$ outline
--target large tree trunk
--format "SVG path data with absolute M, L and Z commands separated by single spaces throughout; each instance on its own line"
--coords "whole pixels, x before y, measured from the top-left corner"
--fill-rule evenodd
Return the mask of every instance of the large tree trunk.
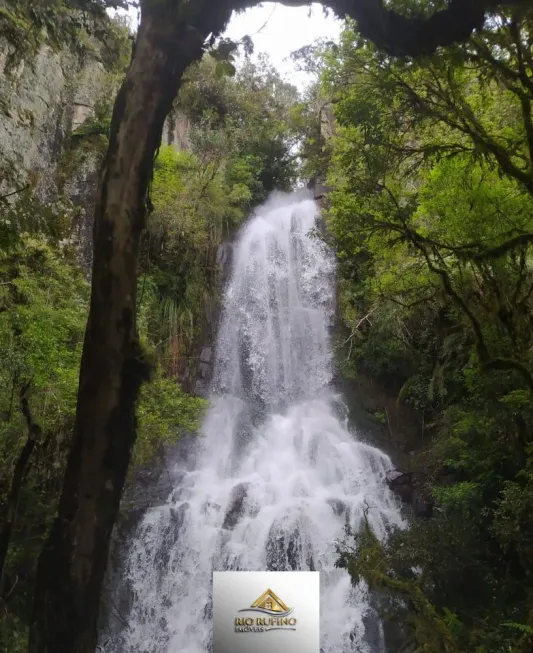
M 143 0 L 142 19 L 131 64 L 114 106 L 109 148 L 100 178 L 99 193 L 95 214 L 91 304 L 82 357 L 75 430 L 57 515 L 47 543 L 38 562 L 34 612 L 30 633 L 30 652 L 35 653 L 94 653 L 99 601 L 111 537 L 135 437 L 135 405 L 140 385 L 148 373 L 136 336 L 136 290 L 139 237 L 144 225 L 147 188 L 151 178 L 154 156 L 160 142 L 163 125 L 186 67 L 201 56 L 204 42 L 209 33 L 221 30 L 232 12 L 225 1 Z

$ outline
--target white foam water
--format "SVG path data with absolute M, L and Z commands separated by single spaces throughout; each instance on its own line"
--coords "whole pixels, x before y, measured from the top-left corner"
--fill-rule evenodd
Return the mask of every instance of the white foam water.
M 212 615 L 210 591 L 212 570 L 317 570 L 321 572 L 321 646 L 324 653 L 380 653 L 384 650 L 382 632 L 364 583 L 353 585 L 347 572 L 335 568 L 335 541 L 342 538 L 346 523 L 359 526 L 364 508 L 378 536 L 383 537 L 390 526 L 403 524 L 397 504 L 384 482 L 392 463 L 384 453 L 360 441 L 348 428 L 339 398 L 331 391 L 332 355 L 329 332 L 334 311 L 334 256 L 313 232 L 319 212 L 314 201 L 295 196 L 280 196 L 256 211 L 242 231 L 236 244 L 232 272 L 224 297 L 209 411 L 195 444 L 194 463 L 177 472 L 178 481 L 166 504 L 147 511 L 134 535 L 127 556 L 125 573 L 132 599 L 127 626 L 114 639 L 110 648 L 117 653 L 203 653 L 211 650 Z

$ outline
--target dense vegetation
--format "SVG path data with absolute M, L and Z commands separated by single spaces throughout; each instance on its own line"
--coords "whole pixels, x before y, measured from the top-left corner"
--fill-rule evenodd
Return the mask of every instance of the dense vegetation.
M 329 237 L 337 249 L 340 267 L 339 307 L 346 330 L 342 360 L 347 374 L 363 374 L 377 380 L 388 393 L 413 408 L 420 426 L 419 447 L 410 467 L 435 503 L 434 516 L 379 543 L 366 522 L 340 546 L 340 565 L 395 601 L 387 604 L 407 641 L 405 650 L 436 652 L 529 652 L 533 645 L 533 445 L 531 425 L 533 414 L 533 276 L 531 246 L 533 239 L 533 63 L 532 54 L 533 14 L 524 11 L 521 15 L 497 14 L 482 31 L 463 45 L 416 60 L 394 59 L 379 51 L 348 25 L 339 46 L 325 51 L 320 93 L 334 105 L 336 136 L 326 143 L 307 142 L 327 170 L 330 206 L 327 217 Z
M 185 117 L 191 122 L 188 131 L 189 149 L 177 152 L 172 146 L 162 146 L 156 161 L 151 200 L 153 209 L 141 246 L 141 310 L 149 310 L 148 325 L 153 341 L 167 370 L 187 376 L 189 368 L 187 361 L 191 345 L 204 334 L 218 296 L 216 257 L 219 245 L 231 236 L 252 208 L 262 202 L 273 189 L 289 190 L 296 177 L 296 159 L 291 149 L 296 133 L 291 110 L 298 100 L 296 89 L 283 82 L 265 59 L 258 66 L 248 61 L 231 77 L 224 75 L 214 57 L 209 56 L 188 71 L 188 82 L 183 87 L 177 100 L 175 120 Z
M 157 158 L 151 192 L 152 209 L 142 238 L 139 280 L 139 332 L 152 369 L 152 380 L 143 387 L 137 411 L 138 429 L 133 468 L 150 463 L 185 431 L 195 431 L 207 401 L 190 394 L 198 365 L 199 346 L 215 314 L 220 278 L 216 258 L 219 245 L 229 238 L 249 212 L 275 188 L 290 189 L 296 175 L 296 160 L 291 150 L 296 133 L 291 116 L 298 95 L 264 59 L 259 67 L 248 61 L 236 73 L 232 63 L 235 47 L 227 44 L 225 58 L 217 50 L 191 69 L 175 106 L 170 124 L 182 121 L 186 134 L 185 150 L 162 144 Z M 72 224 L 78 212 L 67 192 L 69 176 L 88 161 L 99 161 L 106 150 L 112 103 L 99 102 L 93 115 L 72 134 L 57 171 L 57 194 L 46 202 L 30 187 L 0 199 L 0 499 L 0 651 L 26 651 L 36 563 L 56 511 L 73 432 L 80 361 L 89 300 L 89 285 L 83 270 L 79 270 L 77 244 L 72 238 Z M 128 61 L 130 40 L 123 25 L 98 16 L 98 37 L 105 33 L 106 52 L 117 52 L 106 64 L 109 93 L 115 92 Z M 42 42 L 46 39 L 39 11 L 33 27 Z M 56 48 L 66 47 L 70 33 L 68 29 L 53 43 Z M 20 5 L 17 26 L 30 19 L 25 5 Z M 21 57 L 32 57 L 32 51 L 15 49 Z M 15 15 L 6 11 L 1 16 L 13 23 Z M 86 39 L 97 39 L 94 31 L 84 32 Z M 64 5 L 65 16 L 73 15 L 69 4 Z
M 342 359 L 345 375 L 365 375 L 380 383 L 386 392 L 412 408 L 420 426 L 420 445 L 410 467 L 435 505 L 433 516 L 378 543 L 366 519 L 340 546 L 339 564 L 380 592 L 390 622 L 397 623 L 397 650 L 436 653 L 525 653 L 533 647 L 533 447 L 530 423 L 533 416 L 533 279 L 531 249 L 533 238 L 533 14 L 493 13 L 485 28 L 465 43 L 414 60 L 392 58 L 365 39 L 349 24 L 339 45 L 326 49 L 318 63 L 302 52 L 304 64 L 320 74 L 320 85 L 310 90 L 305 104 L 265 61 L 234 68 L 234 44 L 224 42 L 187 71 L 170 122 L 186 124 L 186 147 L 160 146 L 148 200 L 149 216 L 141 237 L 138 286 L 138 327 L 153 379 L 143 386 L 137 412 L 139 423 L 134 455 L 136 466 L 150 462 L 186 430 L 195 430 L 206 401 L 189 394 L 196 371 L 199 344 L 211 326 L 220 283 L 217 252 L 255 205 L 274 189 L 289 189 L 299 176 L 326 177 L 330 188 L 327 233 L 339 257 L 339 311 L 346 330 Z M 78 252 L 70 237 L 76 210 L 66 190 L 69 176 L 91 156 L 99 162 L 107 149 L 111 117 L 111 101 L 97 104 L 94 115 L 72 134 L 57 174 L 58 196 L 46 203 L 31 187 L 0 199 L 0 650 L 25 651 L 36 563 L 56 511 L 74 426 L 80 360 L 89 302 L 89 285 L 78 265 Z M 131 40 L 123 26 L 107 17 L 103 7 L 123 3 L 94 0 L 7 1 L 0 3 L 0 33 L 10 44 L 4 72 L 9 75 L 46 45 L 56 52 L 69 47 L 82 57 L 99 43 L 111 99 L 125 73 Z M 325 140 L 323 114 L 333 105 L 336 135 Z M 426 10 L 447 4 L 412 0 L 392 4 Z M 0 163 L 3 183 L 17 177 Z M 294 145 L 303 134 L 299 166 Z
M 94 216 L 94 243 L 89 315 L 82 351 L 75 426 L 56 518 L 39 560 L 35 593 L 35 608 L 30 635 L 30 650 L 34 653 L 60 649 L 80 653 L 92 653 L 95 646 L 98 608 L 112 530 L 119 513 L 120 502 L 136 437 L 136 409 L 142 384 L 148 380 L 150 366 L 137 334 L 137 277 L 141 237 L 150 208 L 149 190 L 164 120 L 191 64 L 198 61 L 225 28 L 232 11 L 256 4 L 258 0 L 180 0 L 164 1 L 140 0 L 141 18 L 132 58 L 115 103 L 109 134 L 109 144 L 101 170 Z M 373 0 L 321 0 L 324 6 L 333 8 L 342 18 L 350 15 L 356 19 L 363 34 L 387 52 L 396 55 L 431 53 L 439 46 L 462 42 L 482 25 L 485 15 L 500 6 L 509 6 L 509 0 L 446 0 L 428 3 Z M 72 6 L 92 9 L 111 4 L 125 4 L 120 0 L 65 0 Z M 530 0 L 515 0 L 513 5 L 526 7 Z M 296 6 L 306 0 L 284 0 Z

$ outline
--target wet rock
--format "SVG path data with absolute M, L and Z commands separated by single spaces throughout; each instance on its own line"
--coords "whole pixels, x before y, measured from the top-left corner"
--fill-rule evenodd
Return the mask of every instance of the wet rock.
M 221 506 L 217 503 L 214 503 L 210 501 L 207 501 L 203 504 L 202 509 L 202 513 L 207 516 L 210 513 L 214 511 L 214 512 L 218 512 L 221 510 Z
M 302 552 L 302 547 L 300 537 L 298 532 L 294 532 L 291 536 L 288 543 L 287 550 L 287 559 L 289 568 L 295 571 L 299 569 Z
M 211 597 L 204 607 L 203 615 L 204 619 L 204 621 L 208 621 L 212 619 L 213 617 L 213 602 Z
M 201 378 L 205 380 L 205 379 L 209 378 L 211 371 L 211 367 L 209 364 L 201 362 L 199 368 L 199 370 Z
M 365 410 L 372 414 L 379 412 L 381 412 L 383 408 L 383 404 L 381 398 L 377 396 L 373 396 L 369 395 L 369 396 L 362 397 L 362 403 Z
M 244 503 L 248 494 L 249 484 L 247 483 L 241 483 L 234 487 L 232 491 L 229 507 L 224 518 L 223 527 L 224 529 L 231 530 L 235 527 L 244 512 Z
M 163 574 L 168 568 L 173 548 L 177 541 L 178 537 L 178 530 L 173 528 L 171 523 L 162 530 L 158 543 L 158 547 L 154 556 L 154 566 Z
M 413 492 L 412 502 L 413 510 L 416 517 L 428 519 L 432 517 L 433 513 L 434 505 L 434 500 L 424 492 L 417 489 L 416 488 Z
M 389 486 L 392 490 L 395 487 L 403 485 L 412 485 L 413 476 L 412 472 L 403 472 L 399 470 L 392 470 L 386 473 L 386 479 Z
M 386 479 L 387 484 L 391 490 L 397 494 L 404 503 L 411 503 L 413 499 L 413 474 L 410 472 L 403 472 L 399 470 L 392 470 L 387 472 Z
M 176 529 L 179 530 L 183 524 L 185 520 L 186 514 L 189 508 L 189 504 L 190 503 L 186 502 L 177 507 L 171 507 L 170 510 L 171 519 Z
M 200 355 L 200 362 L 209 364 L 210 362 L 211 364 L 212 356 L 212 347 L 208 346 L 202 348 Z
M 217 249 L 216 260 L 216 264 L 221 267 L 224 267 L 228 261 L 229 257 L 229 243 L 221 243 Z
M 270 531 L 267 542 L 266 549 L 266 563 L 268 571 L 282 571 L 286 570 L 285 538 L 283 534 L 277 527 L 273 526 Z
M 207 385 L 203 379 L 198 379 L 195 384 L 194 388 L 194 392 L 193 394 L 198 397 L 207 398 L 209 393 L 209 389 Z
M 390 489 L 401 498 L 403 502 L 411 504 L 415 516 L 422 518 L 429 518 L 433 516 L 434 501 L 421 482 L 420 475 L 412 472 L 403 472 L 399 470 L 390 470 L 386 476 L 386 481 Z
M 378 611 L 379 599 L 378 595 L 373 595 L 370 599 L 371 604 L 370 608 L 363 617 L 364 631 L 364 640 L 369 646 L 370 650 L 375 651 L 385 651 L 383 633 L 379 610 Z M 357 629 L 350 634 L 350 639 L 353 643 L 357 641 Z M 354 639 L 351 638 L 353 634 Z
M 297 530 L 290 533 L 285 533 L 279 530 L 278 526 L 273 526 L 269 534 L 266 549 L 267 570 L 272 571 L 300 570 L 302 567 L 302 545 L 300 536 Z M 306 561 L 314 567 L 314 561 L 308 557 Z
M 342 501 L 339 499 L 328 499 L 327 502 L 331 507 L 333 511 L 336 516 L 341 516 L 346 510 L 346 504 Z

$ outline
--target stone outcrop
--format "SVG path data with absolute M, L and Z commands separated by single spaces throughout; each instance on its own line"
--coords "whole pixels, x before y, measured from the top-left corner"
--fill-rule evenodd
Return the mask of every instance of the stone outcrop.
M 14 47 L 3 37 L 0 41 L 0 104 L 3 116 L 0 122 L 0 164 L 2 172 L 2 190 L 8 190 L 14 186 L 20 186 L 32 180 L 40 194 L 47 195 L 47 189 L 60 156 L 64 138 L 68 130 L 69 114 L 73 109 L 72 85 L 80 66 L 75 56 L 67 52 L 54 52 L 44 44 L 32 61 L 20 60 L 17 65 L 7 68 Z
M 197 359 L 193 357 L 192 363 L 184 373 L 181 380 L 184 388 L 196 396 L 207 398 L 214 369 L 216 333 L 220 306 L 217 301 L 214 305 L 206 306 L 206 326 L 201 336 L 200 343 L 195 349 Z M 232 244 L 229 240 L 219 245 L 216 256 L 217 280 L 218 287 L 222 287 L 228 277 L 232 260 Z
M 233 488 L 230 501 L 230 504 L 225 516 L 223 524 L 224 529 L 232 530 L 237 524 L 244 512 L 244 506 L 248 494 L 249 484 L 245 483 L 241 483 Z
M 413 513 L 416 517 L 429 518 L 433 516 L 434 502 L 418 473 L 412 472 L 405 472 L 395 469 L 388 472 L 386 478 L 387 484 L 392 491 L 399 496 L 403 502 L 411 505 Z
M 317 140 L 321 144 L 322 148 L 326 147 L 327 143 L 335 134 L 335 120 L 332 106 L 330 102 L 320 102 L 315 108 L 318 128 Z M 326 183 L 324 171 L 320 171 L 308 182 L 308 187 L 313 193 L 314 199 L 318 201 L 320 207 L 323 208 L 326 204 L 327 195 L 331 189 Z
M 78 247 L 80 264 L 88 274 L 92 258 L 92 223 L 98 171 L 103 150 L 101 141 L 94 146 L 89 142 L 78 152 L 73 149 L 72 134 L 94 117 L 98 103 L 109 102 L 109 74 L 101 60 L 97 45 L 82 54 L 68 49 L 55 50 L 43 42 L 31 59 L 27 53 L 14 63 L 14 46 L 4 38 L 0 38 L 0 110 L 3 115 L 0 121 L 0 195 L 30 187 L 35 198 L 43 204 L 71 201 L 74 217 L 69 240 Z
M 411 503 L 413 499 L 413 486 L 412 482 L 413 476 L 412 472 L 404 472 L 397 470 L 392 470 L 387 473 L 386 480 L 388 487 L 399 496 L 402 502 Z
M 176 150 L 189 151 L 191 148 L 190 136 L 191 128 L 191 122 L 188 116 L 180 109 L 176 107 L 169 115 L 165 123 L 162 136 L 162 143 L 173 146 Z
M 100 134 L 81 136 L 82 130 L 95 118 L 99 106 L 111 104 L 121 76 L 106 69 L 97 43 L 83 52 L 75 52 L 66 48 L 58 51 L 43 43 L 31 57 L 26 53 L 18 52 L 16 46 L 0 34 L 0 196 L 29 186 L 38 200 L 46 204 L 63 198 L 72 202 L 75 216 L 69 240 L 76 245 L 81 266 L 89 274 L 92 261 L 92 226 L 99 167 L 105 148 L 104 136 Z M 166 121 L 162 142 L 179 150 L 190 149 L 190 120 L 181 110 L 175 109 Z M 78 140 L 72 139 L 78 133 Z

